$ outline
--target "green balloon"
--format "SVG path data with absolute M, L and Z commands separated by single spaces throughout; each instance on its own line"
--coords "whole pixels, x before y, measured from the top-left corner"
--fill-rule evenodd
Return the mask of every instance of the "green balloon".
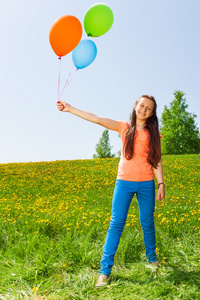
M 98 37 L 106 33 L 112 26 L 114 19 L 113 13 L 111 9 L 105 4 L 100 3 L 102 4 L 96 4 L 90 7 L 87 11 L 84 20 L 84 27 L 87 35 L 93 37 Z

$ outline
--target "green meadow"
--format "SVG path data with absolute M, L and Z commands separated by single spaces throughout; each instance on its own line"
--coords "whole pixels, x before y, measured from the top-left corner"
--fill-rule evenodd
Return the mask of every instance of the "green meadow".
M 134 196 L 129 212 L 126 224 L 115 259 L 115 263 L 109 282 L 109 287 L 102 289 L 94 288 L 98 275 L 102 251 L 111 215 L 111 205 L 119 158 L 87 160 L 63 161 L 15 164 L 0 164 L 0 299 L 33 299 L 38 300 L 91 299 L 153 299 L 200 299 L 200 191 L 199 187 L 200 161 L 200 155 L 178 155 L 176 156 L 163 156 L 163 165 L 166 188 L 166 197 L 160 202 L 156 200 L 155 220 L 157 244 L 157 253 L 160 264 L 158 268 L 146 262 L 141 226 L 139 220 L 137 201 Z

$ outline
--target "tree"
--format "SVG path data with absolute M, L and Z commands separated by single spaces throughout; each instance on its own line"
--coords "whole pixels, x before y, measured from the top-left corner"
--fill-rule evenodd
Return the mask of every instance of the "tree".
M 104 129 L 102 136 L 99 140 L 99 143 L 96 144 L 96 154 L 93 155 L 93 158 L 111 158 L 115 157 L 115 154 L 111 154 L 111 148 L 112 148 L 110 144 L 109 137 L 109 133 L 107 128 L 105 131 Z
M 161 118 L 161 130 L 162 139 L 161 137 L 162 153 L 165 154 L 189 154 L 200 153 L 200 135 L 199 130 L 195 122 L 196 115 L 192 113 L 187 112 L 188 105 L 185 98 L 184 99 L 185 94 L 183 91 L 177 90 L 174 93 L 175 99 L 169 104 L 169 108 L 165 105 Z

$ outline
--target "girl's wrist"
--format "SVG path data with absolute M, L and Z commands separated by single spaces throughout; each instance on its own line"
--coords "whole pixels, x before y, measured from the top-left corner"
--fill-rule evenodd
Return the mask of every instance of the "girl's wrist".
M 158 182 L 158 187 L 159 189 L 160 185 L 163 185 L 165 189 L 165 183 L 164 182 L 160 182 L 159 184 Z
M 68 110 L 66 111 L 70 112 L 69 111 L 70 104 L 68 103 L 66 103 L 63 108 L 63 111 L 68 105 Z

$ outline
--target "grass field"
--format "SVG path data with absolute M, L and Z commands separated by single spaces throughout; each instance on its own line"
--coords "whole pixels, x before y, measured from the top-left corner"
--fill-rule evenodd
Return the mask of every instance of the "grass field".
M 199 185 L 200 155 L 185 155 L 181 156 L 163 156 L 164 175 L 166 184 L 166 198 L 161 202 L 156 202 L 155 220 L 158 258 L 162 265 L 158 268 L 154 267 L 146 262 L 141 226 L 139 222 L 138 209 L 136 198 L 132 201 L 126 226 L 124 230 L 116 256 L 114 265 L 108 288 L 100 290 L 94 287 L 98 274 L 103 246 L 110 218 L 112 195 L 116 178 L 117 168 L 119 159 L 85 160 L 48 162 L 17 164 L 0 164 L 0 218 L 1 222 L 0 233 L 0 299 L 33 299 L 37 300 L 84 299 L 190 299 L 200 299 L 200 194 Z

